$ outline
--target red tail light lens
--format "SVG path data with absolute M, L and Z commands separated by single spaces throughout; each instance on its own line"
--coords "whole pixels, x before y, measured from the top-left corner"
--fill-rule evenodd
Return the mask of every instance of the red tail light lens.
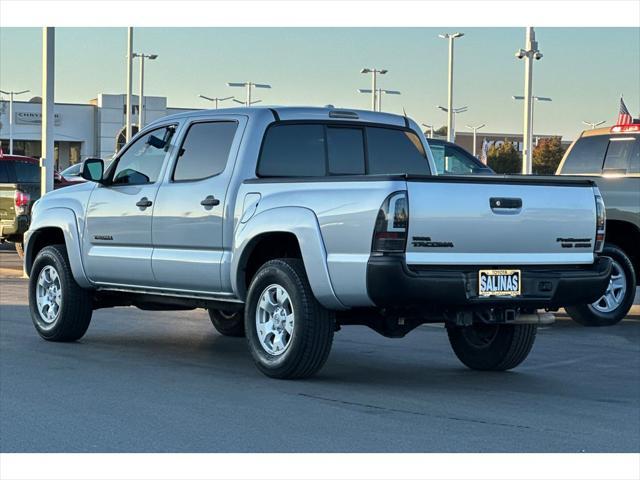
M 30 201 L 30 195 L 21 191 L 17 190 L 14 196 L 14 200 L 16 208 L 24 208 L 28 206 Z
M 640 132 L 640 124 L 630 124 L 626 125 L 617 125 L 611 128 L 610 132 L 615 133 L 636 132 Z
M 383 203 L 378 213 L 375 226 L 373 240 L 372 251 L 379 253 L 404 252 L 406 245 L 409 215 L 407 196 L 405 191 L 392 193 Z

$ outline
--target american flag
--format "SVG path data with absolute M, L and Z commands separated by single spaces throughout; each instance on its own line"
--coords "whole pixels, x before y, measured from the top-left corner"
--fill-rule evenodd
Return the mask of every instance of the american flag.
M 619 113 L 616 125 L 628 125 L 632 123 L 632 117 L 627 108 L 624 102 L 621 96 L 620 101 Z

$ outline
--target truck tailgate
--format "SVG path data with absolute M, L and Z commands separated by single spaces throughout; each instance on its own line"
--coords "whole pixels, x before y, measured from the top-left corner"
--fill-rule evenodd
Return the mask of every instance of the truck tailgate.
M 593 264 L 596 223 L 596 210 L 594 192 L 591 181 L 551 179 L 531 177 L 438 177 L 407 177 L 407 187 L 409 199 L 409 226 L 406 255 L 408 265 L 512 265 Z

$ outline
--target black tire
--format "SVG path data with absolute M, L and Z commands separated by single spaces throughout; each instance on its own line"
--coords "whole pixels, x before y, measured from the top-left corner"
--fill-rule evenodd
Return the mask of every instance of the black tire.
M 533 324 L 511 325 L 506 324 L 494 325 L 476 323 L 471 326 L 463 327 L 452 326 L 447 328 L 450 343 L 454 352 L 460 361 L 468 367 L 475 370 L 490 371 L 504 371 L 514 368 L 523 362 L 531 351 L 536 336 L 537 326 Z
M 90 323 L 92 315 L 92 301 L 90 292 L 80 287 L 73 277 L 70 267 L 65 247 L 61 245 L 52 245 L 44 248 L 39 252 L 34 262 L 29 279 L 29 302 L 32 321 L 39 335 L 46 340 L 58 342 L 69 342 L 79 340 L 85 333 Z M 53 267 L 59 279 L 60 303 L 55 319 L 48 323 L 42 317 L 38 309 L 37 298 L 37 291 L 40 274 L 48 266 Z
M 566 307 L 565 309 L 574 321 L 584 326 L 590 326 L 594 327 L 615 325 L 623 319 L 628 313 L 632 307 L 635 296 L 637 281 L 633 265 L 631 261 L 624 252 L 618 247 L 612 244 L 606 244 L 603 251 L 602 256 L 610 257 L 614 263 L 612 273 L 615 275 L 617 268 L 624 273 L 624 281 L 626 290 L 618 306 L 614 309 L 608 312 L 599 311 L 594 305 L 600 302 L 599 300 L 593 304 Z
M 245 337 L 244 317 L 244 313 L 242 310 L 238 311 L 229 312 L 221 310 L 208 309 L 209 316 L 212 323 L 216 330 L 223 336 L 238 337 Z
M 284 379 L 304 378 L 312 376 L 323 366 L 330 352 L 335 328 L 335 315 L 320 305 L 315 298 L 309 285 L 302 261 L 297 259 L 277 259 L 269 261 L 263 265 L 252 279 L 248 293 L 245 311 L 245 328 L 249 348 L 257 368 L 269 377 Z M 256 323 L 258 304 L 263 294 L 274 285 L 282 287 L 288 295 L 291 309 L 295 314 L 295 325 L 283 352 L 275 355 L 271 353 L 262 345 L 258 335 Z
M 24 259 L 24 246 L 23 242 L 15 242 L 14 245 L 16 252 L 18 255 L 20 259 Z

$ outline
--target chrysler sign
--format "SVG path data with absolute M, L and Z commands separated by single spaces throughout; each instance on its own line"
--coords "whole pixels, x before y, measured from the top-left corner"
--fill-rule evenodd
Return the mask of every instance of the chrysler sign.
M 15 124 L 34 125 L 40 125 L 42 122 L 42 117 L 41 113 L 33 112 L 15 112 Z M 57 112 L 54 116 L 54 125 L 58 126 L 61 122 L 61 116 Z

